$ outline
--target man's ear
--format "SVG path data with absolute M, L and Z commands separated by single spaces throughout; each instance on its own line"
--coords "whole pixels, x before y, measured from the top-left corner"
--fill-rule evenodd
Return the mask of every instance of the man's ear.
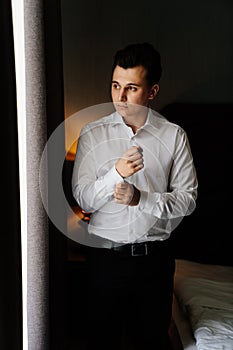
M 158 93 L 159 89 L 159 85 L 158 84 L 154 84 L 151 88 L 149 92 L 148 100 L 149 98 L 149 100 L 153 100 Z

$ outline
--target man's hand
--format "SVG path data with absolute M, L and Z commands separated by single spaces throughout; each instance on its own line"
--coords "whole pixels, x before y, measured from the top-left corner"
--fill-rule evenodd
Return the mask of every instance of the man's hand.
M 129 182 L 124 181 L 116 185 L 114 193 L 115 203 L 119 204 L 123 204 L 131 206 L 135 206 L 138 205 L 140 198 L 140 192 L 134 185 L 127 183 Z
M 132 146 L 127 150 L 117 162 L 115 167 L 116 167 L 117 172 L 124 178 L 128 177 L 132 175 L 142 169 L 144 165 L 143 164 L 143 158 L 142 151 L 141 147 L 137 146 Z

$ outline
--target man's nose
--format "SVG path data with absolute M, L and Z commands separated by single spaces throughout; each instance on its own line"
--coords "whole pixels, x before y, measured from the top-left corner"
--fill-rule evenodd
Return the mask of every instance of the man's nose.
M 126 101 L 127 99 L 127 94 L 125 89 L 123 87 L 120 91 L 119 96 L 119 101 Z

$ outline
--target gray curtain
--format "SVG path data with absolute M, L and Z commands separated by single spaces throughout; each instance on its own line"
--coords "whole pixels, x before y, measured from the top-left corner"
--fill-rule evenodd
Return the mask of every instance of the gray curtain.
M 64 121 L 63 90 L 63 75 L 62 52 L 60 8 L 60 0 L 24 0 L 25 42 L 26 76 L 27 157 L 27 165 L 28 215 L 27 219 L 28 225 L 27 239 L 28 249 L 27 276 L 28 280 L 27 293 L 28 341 L 28 349 L 44 350 L 49 349 L 63 350 L 67 349 L 66 326 L 67 322 L 66 311 L 66 238 L 51 222 L 43 206 L 40 193 L 39 180 L 40 163 L 42 154 L 47 141 L 55 129 Z M 48 182 L 48 198 L 50 203 L 50 194 L 53 189 L 53 179 L 50 171 L 53 155 L 48 156 L 48 174 L 46 174 Z M 61 149 L 56 151 L 64 152 L 65 146 L 64 135 L 61 134 Z M 66 218 L 64 209 L 64 221 Z
M 27 172 L 27 202 L 28 206 L 27 223 L 28 227 L 27 238 L 27 297 L 28 341 L 28 349 L 44 350 L 49 349 L 49 277 L 49 248 L 48 219 L 41 200 L 39 184 L 39 175 L 40 161 L 43 150 L 47 140 L 46 90 L 45 59 L 44 20 L 43 0 L 24 0 L 25 39 L 26 88 L 26 120 Z

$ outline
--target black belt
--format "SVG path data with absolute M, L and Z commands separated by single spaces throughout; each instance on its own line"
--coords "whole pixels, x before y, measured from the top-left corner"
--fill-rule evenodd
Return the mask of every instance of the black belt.
M 165 241 L 155 241 L 138 243 L 128 244 L 112 247 L 111 249 L 116 252 L 123 253 L 124 255 L 131 256 L 144 256 L 149 255 L 155 252 L 155 250 L 162 248 L 168 247 L 168 240 L 163 240 Z

